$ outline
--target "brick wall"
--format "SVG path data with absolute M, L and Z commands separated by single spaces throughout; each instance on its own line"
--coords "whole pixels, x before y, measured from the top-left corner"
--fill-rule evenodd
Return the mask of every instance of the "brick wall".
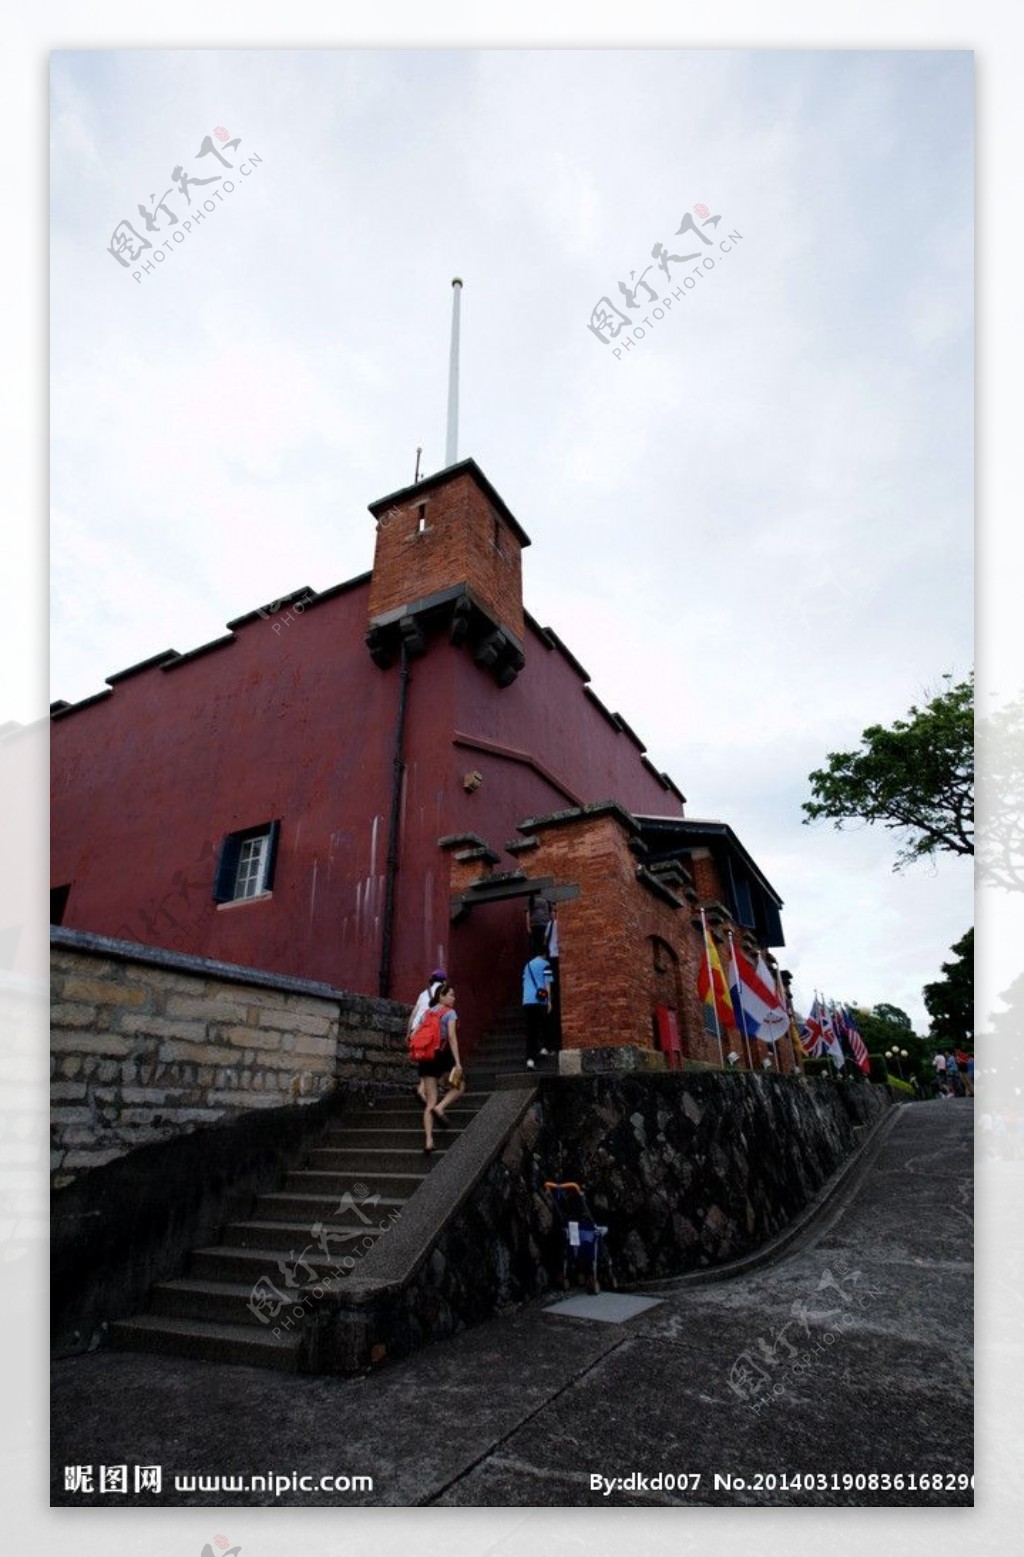
M 709 850 L 705 848 L 695 848 L 690 855 L 690 867 L 695 889 L 702 902 L 720 902 L 725 897 L 717 866 Z
M 511 630 L 521 646 L 525 633 L 523 610 L 520 542 L 470 474 L 464 472 L 450 481 L 379 514 L 369 606 L 371 620 L 461 583 L 467 583 L 500 625 Z
M 643 945 L 643 906 L 635 879 L 636 860 L 629 851 L 629 835 L 616 815 L 607 814 L 572 825 L 548 829 L 539 834 L 540 846 L 531 859 L 531 873 L 579 884 L 581 896 L 560 906 L 558 914 L 562 1000 L 562 1039 L 564 1048 L 595 1048 L 628 1044 L 651 1048 L 650 1009 L 647 993 L 649 960 Z
M 349 994 L 296 979 L 275 976 L 72 931 L 53 930 L 51 1036 L 51 1170 L 58 1185 L 135 1149 L 256 1109 L 312 1102 L 329 1094 L 341 1078 L 406 1084 L 408 1073 L 404 1036 L 407 1008 L 396 1003 Z
M 716 1036 L 706 1030 L 697 986 L 704 950 L 698 899 L 704 895 L 675 882 L 666 889 L 642 869 L 642 857 L 630 847 L 637 830 L 629 815 L 616 805 L 580 809 L 524 823 L 521 830 L 538 841 L 530 856 L 530 874 L 580 886 L 580 896 L 558 906 L 563 1050 L 632 1046 L 642 1049 L 654 1048 L 653 1016 L 657 1004 L 674 1007 L 684 1055 L 690 1059 L 719 1066 L 720 1052 Z M 716 909 L 711 927 L 724 968 L 728 965 L 727 919 Z M 721 886 L 709 857 L 697 862 L 708 869 L 694 875 L 708 891 L 720 896 Z M 772 1056 L 776 1069 L 793 1070 L 789 1039 L 783 1039 Z M 736 1032 L 723 1034 L 723 1050 L 736 1049 L 745 1068 L 748 1048 Z M 753 1067 L 773 1051 L 766 1044 L 750 1044 Z M 740 927 L 732 926 L 738 942 L 750 944 Z

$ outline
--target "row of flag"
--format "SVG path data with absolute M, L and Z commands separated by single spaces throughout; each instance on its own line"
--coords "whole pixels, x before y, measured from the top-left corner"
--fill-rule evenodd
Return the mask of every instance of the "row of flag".
M 773 1045 L 788 1035 L 806 1057 L 830 1056 L 838 1069 L 849 1060 L 864 1072 L 869 1071 L 869 1055 L 850 1008 L 823 1000 L 816 993 L 810 1013 L 800 1026 L 793 1020 L 779 976 L 772 972 L 760 951 L 755 964 L 735 944 L 731 931 L 728 935 L 728 970 L 724 969 L 702 911 L 705 953 L 698 979 L 698 992 L 707 1009 L 713 1013 L 720 1044 L 723 1030 L 734 1029 L 747 1040 L 754 1039 Z
M 866 1074 L 870 1068 L 868 1051 L 856 1024 L 855 1016 L 849 1007 L 822 999 L 816 993 L 811 1009 L 800 1031 L 801 1044 L 806 1055 L 818 1058 L 831 1057 L 837 1069 L 841 1069 L 848 1059 Z
M 723 1029 L 734 1029 L 747 1039 L 758 1039 L 769 1044 L 775 1044 L 790 1032 L 791 1022 L 784 993 L 779 982 L 759 952 L 756 963 L 750 961 L 736 945 L 729 932 L 728 977 L 704 922 L 705 954 L 698 979 L 698 991 L 704 1004 L 714 1015 L 716 1029 L 720 1035 Z

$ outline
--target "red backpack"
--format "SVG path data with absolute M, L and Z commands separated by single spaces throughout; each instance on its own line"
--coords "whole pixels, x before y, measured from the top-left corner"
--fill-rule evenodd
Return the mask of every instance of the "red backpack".
M 412 1062 L 424 1062 L 432 1060 L 442 1048 L 444 1039 L 442 1028 L 443 1017 L 447 1014 L 448 1008 L 437 1005 L 428 1008 L 421 1020 L 409 1038 L 409 1055 Z

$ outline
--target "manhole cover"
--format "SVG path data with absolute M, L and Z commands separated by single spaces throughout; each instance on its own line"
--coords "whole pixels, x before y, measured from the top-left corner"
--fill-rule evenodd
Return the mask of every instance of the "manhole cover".
M 663 1300 L 610 1292 L 603 1292 L 596 1295 L 580 1295 L 561 1300 L 547 1306 L 544 1311 L 552 1315 L 584 1318 L 607 1323 L 622 1324 L 650 1308 L 658 1305 Z

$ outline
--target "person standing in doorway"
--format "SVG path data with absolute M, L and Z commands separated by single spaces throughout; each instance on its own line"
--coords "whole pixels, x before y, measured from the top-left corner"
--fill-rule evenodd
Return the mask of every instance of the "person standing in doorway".
M 550 904 L 550 918 L 545 934 L 545 944 L 543 950 L 551 969 L 550 996 L 550 1017 L 548 1046 L 554 1050 L 561 1048 L 561 1000 L 559 946 L 559 931 L 556 905 Z
M 530 896 L 527 912 L 527 924 L 531 954 L 545 952 L 552 915 L 552 906 L 542 893 L 535 893 Z
M 548 1056 L 548 1026 L 550 1019 L 552 970 L 545 956 L 538 952 L 528 960 L 523 969 L 522 988 L 522 1002 L 526 1026 L 527 1069 L 534 1070 L 539 1056 Z

